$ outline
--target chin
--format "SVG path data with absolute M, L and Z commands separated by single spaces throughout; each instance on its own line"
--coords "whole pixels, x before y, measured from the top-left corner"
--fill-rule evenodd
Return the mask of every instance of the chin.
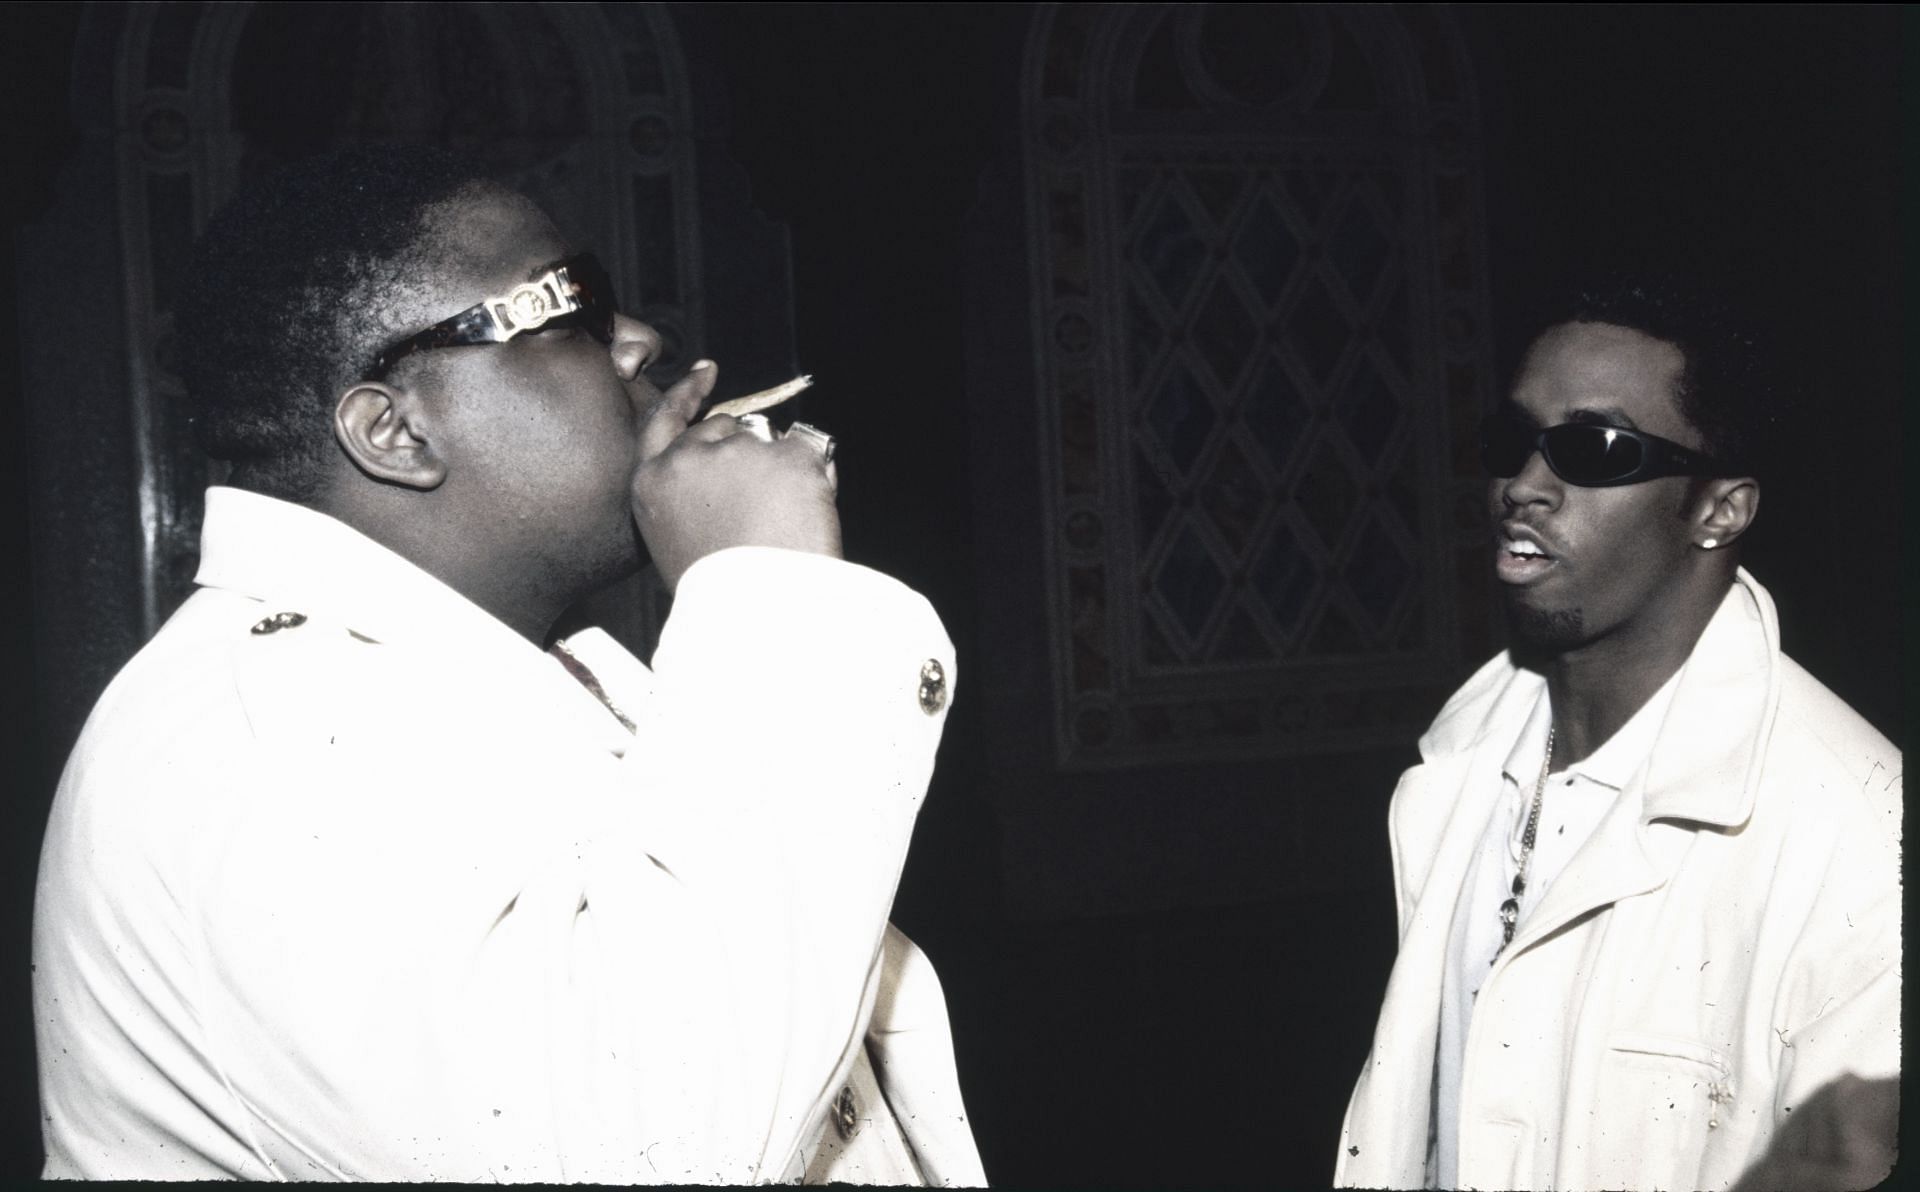
M 590 583 L 586 586 L 593 591 L 627 579 L 639 572 L 647 560 L 643 554 L 631 550 L 605 560 L 601 566 L 595 568 Z
M 1515 653 L 1532 656 L 1557 654 L 1584 644 L 1587 639 L 1582 612 L 1577 608 L 1542 609 L 1520 603 L 1510 598 L 1507 603 L 1507 620 Z
M 577 539 L 561 543 L 541 555 L 540 570 L 551 590 L 570 603 L 630 577 L 639 571 L 645 557 L 637 542 L 637 534 L 593 542 L 584 542 Z

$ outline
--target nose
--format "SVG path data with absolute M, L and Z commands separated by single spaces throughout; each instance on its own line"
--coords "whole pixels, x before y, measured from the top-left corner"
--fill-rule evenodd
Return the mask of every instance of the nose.
M 656 330 L 644 322 L 622 314 L 615 314 L 609 350 L 617 373 L 624 382 L 633 383 L 643 380 L 643 370 L 660 356 L 663 344 L 662 338 Z
M 1497 502 L 1496 513 L 1501 509 L 1509 510 L 1536 504 L 1551 508 L 1557 505 L 1563 490 L 1563 483 L 1548 465 L 1542 452 L 1536 448 L 1528 455 L 1519 472 L 1512 477 L 1495 479 L 1492 483 Z

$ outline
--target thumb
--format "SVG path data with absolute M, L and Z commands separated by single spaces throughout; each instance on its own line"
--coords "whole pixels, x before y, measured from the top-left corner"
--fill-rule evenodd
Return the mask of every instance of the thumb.
M 717 379 L 717 367 L 713 361 L 702 359 L 691 366 L 686 375 L 669 387 L 646 412 L 640 434 L 639 451 L 641 459 L 650 459 L 666 449 L 692 422 L 702 402 L 712 390 Z

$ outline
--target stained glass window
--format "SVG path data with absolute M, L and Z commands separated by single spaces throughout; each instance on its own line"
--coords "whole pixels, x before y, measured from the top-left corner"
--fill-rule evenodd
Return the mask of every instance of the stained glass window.
M 1411 739 L 1422 703 L 1407 690 L 1443 681 L 1476 634 L 1458 615 L 1459 499 L 1480 483 L 1463 446 L 1488 380 L 1473 114 L 1451 27 L 1422 18 L 1417 29 L 1387 8 L 1196 6 L 1053 9 L 1036 19 L 1025 111 L 1035 329 L 1045 344 L 1039 390 L 1048 442 L 1054 591 L 1059 754 L 1067 765 L 1148 756 L 1303 752 Z M 1394 698 L 1340 701 L 1340 716 L 1321 695 L 1329 689 L 1375 689 Z M 1451 65 L 1442 92 L 1425 81 L 1436 57 Z

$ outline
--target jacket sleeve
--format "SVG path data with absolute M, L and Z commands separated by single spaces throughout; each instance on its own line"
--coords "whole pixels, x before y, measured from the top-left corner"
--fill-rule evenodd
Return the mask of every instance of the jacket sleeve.
M 906 935 L 889 925 L 885 938 L 879 994 L 868 1031 L 867 1046 L 875 1065 L 878 1083 L 901 1127 L 927 1185 L 939 1187 L 985 1187 L 987 1182 L 961 1097 L 944 994 L 932 963 Z
M 201 920 L 204 1048 L 236 1106 L 232 1126 L 268 1174 L 417 1179 L 750 1183 L 798 1176 L 807 1139 L 853 1060 L 875 995 L 876 956 L 954 682 L 953 650 L 927 602 L 889 578 L 833 559 L 744 548 L 708 557 L 687 572 L 655 658 L 654 689 L 623 762 L 588 748 L 553 749 L 568 725 L 541 721 L 537 707 L 569 698 L 561 688 L 530 703 L 502 699 L 498 678 L 442 674 L 423 691 L 414 658 L 302 675 L 305 690 L 334 689 L 326 736 L 260 742 L 247 782 L 270 788 L 208 845 L 202 896 L 222 910 Z
M 656 693 L 640 723 L 630 761 L 641 773 L 641 788 L 675 796 L 636 803 L 649 855 L 719 915 L 729 947 L 739 1081 L 721 1103 L 739 1100 L 773 1123 L 755 1162 L 733 1169 L 739 1179 L 798 1175 L 802 1147 L 842 1083 L 867 1026 L 882 939 L 917 811 L 926 789 L 954 680 L 953 650 L 926 602 L 883 575 L 822 557 L 769 550 L 737 549 L 704 559 L 685 575 L 654 662 Z
M 1766 1153 L 1744 1173 L 1736 1187 L 1742 1192 L 1775 1189 L 1829 1190 L 1875 1188 L 1888 1178 L 1895 1159 L 1899 1116 L 1898 1034 L 1900 1001 L 1898 965 L 1883 970 L 1863 988 L 1789 1035 L 1785 1072 L 1770 1108 L 1776 1124 Z
M 1834 799 L 1810 834 L 1829 831 L 1842 841 L 1810 883 L 1820 891 L 1799 938 L 1795 977 L 1784 985 L 1775 1013 L 1779 1071 L 1768 1107 L 1774 1126 L 1767 1150 L 1740 1178 L 1739 1189 L 1850 1189 L 1874 1187 L 1886 1179 L 1895 1158 L 1899 1116 L 1902 893 L 1898 879 L 1897 826 L 1883 835 L 1877 822 L 1859 825 L 1851 832 L 1837 831 L 1831 821 L 1860 811 Z M 1871 817 L 1901 808 L 1898 778 L 1878 790 Z M 1889 769 L 1899 774 L 1896 754 Z

